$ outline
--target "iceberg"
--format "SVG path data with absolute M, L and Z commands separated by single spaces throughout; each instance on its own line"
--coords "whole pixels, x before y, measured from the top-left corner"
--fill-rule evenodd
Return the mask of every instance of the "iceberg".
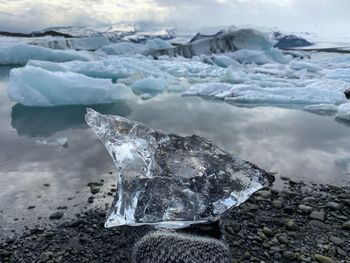
M 28 106 L 46 106 L 69 105 L 86 105 L 112 103 L 127 96 L 130 92 L 129 88 L 122 84 L 114 84 L 109 80 L 92 78 L 84 75 L 71 72 L 52 72 L 37 67 L 27 66 L 26 67 L 17 69 L 12 69 L 10 73 L 10 79 L 7 91 L 9 98 L 22 104 Z
M 223 55 L 213 55 L 212 60 L 215 64 L 221 67 L 226 68 L 230 67 L 235 68 L 242 68 L 242 65 L 240 63 L 233 59 L 227 56 Z
M 129 77 L 134 74 L 138 73 L 145 76 L 164 77 L 171 78 L 171 76 L 165 72 L 156 67 L 152 62 L 145 59 L 138 58 L 132 57 L 114 57 L 101 60 L 89 61 L 85 62 L 81 61 L 72 61 L 64 63 L 58 63 L 43 61 L 29 61 L 27 65 L 35 67 L 39 67 L 46 70 L 54 72 L 72 72 L 86 75 L 90 77 L 97 78 L 105 78 L 109 79 L 116 80 Z
M 291 61 L 289 65 L 291 69 L 296 70 L 301 70 L 305 69 L 310 72 L 317 72 L 322 70 L 322 68 L 314 63 L 302 61 L 298 61 L 295 60 Z
M 145 51 L 146 48 L 145 45 L 135 43 L 125 42 L 118 42 L 120 43 L 116 43 L 108 45 L 107 45 L 99 49 L 98 52 L 102 52 L 107 55 L 119 55 L 117 56 L 126 55 L 131 55 L 140 54 Z
M 62 50 L 53 50 L 48 48 L 36 46 L 25 44 L 16 44 L 12 45 L 5 45 L 0 47 L 0 65 L 22 65 L 26 64 L 30 60 L 42 60 L 59 62 L 63 62 L 75 60 L 86 61 L 90 60 L 90 55 L 87 53 L 70 50 L 60 51 Z
M 117 194 L 108 214 L 105 226 L 109 227 L 125 225 L 141 225 L 148 224 L 170 228 L 181 228 L 193 224 L 217 221 L 225 211 L 244 202 L 256 191 L 272 184 L 274 177 L 255 165 L 240 159 L 222 150 L 206 139 L 196 136 L 183 137 L 172 134 L 167 134 L 144 125 L 118 116 L 103 115 L 91 109 L 87 109 L 86 122 L 103 142 L 113 160 L 117 170 Z
M 243 49 L 227 54 L 227 55 L 241 63 L 254 63 L 260 65 L 261 65 L 273 62 L 273 59 L 266 54 L 266 52 L 259 50 L 253 50 Z
M 38 41 L 35 42 L 35 44 L 46 48 L 55 49 L 66 49 L 83 50 L 94 51 L 103 47 L 109 44 L 109 40 L 105 37 L 101 36 L 99 37 L 93 37 L 71 38 L 60 38 L 46 39 Z
M 204 54 L 209 55 L 219 53 L 223 53 L 232 52 L 243 49 L 250 50 L 263 51 L 268 56 L 273 60 L 279 60 L 277 61 L 286 60 L 282 52 L 272 46 L 276 43 L 270 39 L 268 35 L 252 29 L 240 29 L 238 30 L 224 32 L 210 37 L 202 38 L 188 44 L 180 45 L 175 47 L 162 49 L 154 51 L 150 50 L 147 54 L 157 57 L 162 55 L 166 55 L 170 57 L 179 56 L 190 58 Z
M 150 39 L 146 41 L 146 48 L 148 49 L 155 50 L 171 48 L 173 47 L 172 44 L 165 40 L 158 38 L 153 38 L 155 39 Z

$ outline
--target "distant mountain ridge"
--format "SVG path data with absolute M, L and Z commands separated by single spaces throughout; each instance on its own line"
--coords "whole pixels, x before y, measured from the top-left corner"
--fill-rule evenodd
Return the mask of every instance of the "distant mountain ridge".
M 178 44 L 176 39 L 183 37 L 180 31 L 176 28 L 164 28 L 162 29 L 147 25 L 134 25 L 124 23 L 126 24 L 117 24 L 103 27 L 81 26 L 52 27 L 26 34 L 24 33 L 0 32 L 0 36 L 19 37 L 43 37 L 48 36 L 70 38 L 99 37 L 105 37 L 111 42 L 117 42 L 124 41 L 138 43 L 144 43 L 149 39 L 159 38 L 165 40 L 173 40 L 174 44 Z M 276 41 L 275 47 L 282 49 L 313 46 L 313 43 L 302 37 L 292 34 L 285 34 L 279 31 L 272 31 L 266 32 L 270 37 Z M 218 36 L 231 30 L 236 27 L 229 27 L 226 29 L 218 29 L 209 33 L 203 33 L 199 28 L 197 32 L 191 30 L 191 34 L 187 35 L 187 40 L 181 44 L 191 43 L 200 39 Z

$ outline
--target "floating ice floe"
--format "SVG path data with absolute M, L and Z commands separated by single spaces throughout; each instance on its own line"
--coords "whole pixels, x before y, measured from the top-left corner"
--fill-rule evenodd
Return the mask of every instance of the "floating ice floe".
M 344 103 L 339 106 L 338 111 L 336 115 L 337 118 L 346 120 L 350 121 L 350 103 Z
M 137 94 L 145 94 L 154 95 L 158 93 L 161 93 L 165 91 L 167 86 L 167 82 L 164 79 L 160 78 L 148 77 L 143 79 L 142 79 L 135 82 L 131 87 L 133 91 Z
M 62 50 L 53 50 L 48 48 L 36 46 L 25 44 L 17 44 L 13 45 L 5 45 L 0 47 L 0 65 L 22 65 L 26 64 L 29 60 L 33 59 L 38 60 L 44 60 L 48 61 L 63 62 L 70 61 L 74 60 L 87 61 L 91 59 L 91 55 L 87 54 L 87 53 L 70 50 L 60 51 Z
M 277 104 L 316 104 L 325 103 L 338 104 L 346 102 L 346 99 L 343 92 L 335 90 L 329 90 L 310 87 L 295 87 L 291 88 L 287 87 L 263 88 L 257 85 L 251 84 L 236 84 L 236 85 L 224 83 L 199 83 L 191 86 L 188 91 L 183 92 L 183 95 L 188 96 L 193 96 L 195 95 L 212 97 L 242 103 L 264 104 L 268 103 Z
M 31 66 L 27 66 L 23 68 L 11 70 L 8 91 L 9 98 L 22 104 L 28 106 L 46 106 L 69 105 L 77 105 L 81 104 L 86 105 L 111 103 L 117 101 L 118 99 L 125 98 L 130 91 L 124 84 L 114 84 L 109 80 L 92 78 L 84 75 L 71 72 L 53 72 L 45 70 L 41 68 Z
M 272 184 L 274 177 L 263 170 L 254 165 L 225 152 L 206 139 L 196 136 L 183 137 L 164 133 L 139 123 L 117 116 L 103 115 L 89 108 L 85 117 L 88 124 L 105 145 L 116 166 L 117 172 L 117 193 L 104 226 L 109 227 L 125 225 L 139 225 L 150 224 L 162 227 L 181 228 L 193 224 L 211 222 L 218 220 L 222 214 L 231 208 L 239 205 L 247 200 L 249 196 L 258 190 Z
M 309 105 L 304 107 L 305 110 L 309 112 L 321 115 L 334 115 L 338 110 L 338 106 L 333 104 L 317 104 L 313 105 Z
M 68 148 L 68 138 L 64 137 L 61 138 L 60 138 L 53 140 L 36 140 L 37 145 L 38 144 L 54 146 L 61 146 L 65 148 Z

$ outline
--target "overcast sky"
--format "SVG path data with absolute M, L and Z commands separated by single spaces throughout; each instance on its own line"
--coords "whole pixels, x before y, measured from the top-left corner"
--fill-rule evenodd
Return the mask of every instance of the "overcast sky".
M 55 0 L 0 0 L 0 30 L 17 31 L 27 32 L 54 26 L 85 25 L 105 25 L 123 22 L 148 22 L 157 23 L 164 26 L 179 26 L 240 25 L 251 25 L 269 27 L 277 27 L 285 31 L 309 31 L 325 36 L 345 36 L 350 37 L 350 0 Z

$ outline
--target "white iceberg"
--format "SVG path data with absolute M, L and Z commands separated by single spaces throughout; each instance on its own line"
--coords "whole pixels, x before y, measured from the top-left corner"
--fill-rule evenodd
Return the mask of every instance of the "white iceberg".
M 75 60 L 86 61 L 90 60 L 91 56 L 87 53 L 70 50 L 60 51 L 62 50 L 53 50 L 48 48 L 36 46 L 25 44 L 17 44 L 13 45 L 5 45 L 0 47 L 0 65 L 25 65 L 28 61 L 33 59 L 38 60 L 42 60 L 59 62 L 63 62 Z
M 162 78 L 155 78 L 151 76 L 137 81 L 131 86 L 131 89 L 137 94 L 141 94 L 156 95 L 157 93 L 161 93 L 165 91 L 167 87 L 167 82 Z
M 350 68 L 336 68 L 336 69 L 327 70 L 326 77 L 327 78 L 331 79 L 340 80 L 350 83 Z M 349 67 L 349 63 L 348 66 Z
M 305 69 L 310 72 L 317 72 L 322 70 L 322 68 L 318 65 L 314 63 L 304 61 L 300 61 L 294 60 L 290 62 L 289 67 L 294 70 L 300 70 Z
M 224 55 L 213 55 L 212 57 L 212 61 L 217 65 L 224 68 L 232 67 L 233 68 L 242 68 L 242 65 L 234 59 Z
M 124 98 L 131 92 L 124 84 L 114 84 L 109 80 L 92 78 L 84 75 L 71 72 L 52 72 L 37 67 L 29 66 L 11 70 L 10 75 L 10 79 L 7 90 L 9 98 L 22 104 L 28 106 L 46 106 L 69 105 L 77 105 L 81 104 L 86 105 L 110 103 L 117 101 L 119 99 Z
M 124 55 L 131 55 L 140 54 L 145 51 L 146 47 L 145 45 L 136 43 L 124 42 L 118 42 L 120 43 L 116 43 L 108 45 L 103 47 L 97 51 L 102 52 L 107 55 L 119 55 L 117 56 Z
M 150 39 L 146 41 L 146 48 L 148 49 L 152 49 L 156 50 L 163 49 L 171 48 L 173 47 L 172 44 L 167 41 L 164 40 L 159 38 L 153 38 L 155 39 Z
M 259 50 L 253 50 L 243 49 L 227 54 L 227 55 L 236 60 L 242 63 L 254 63 L 260 65 L 273 62 L 274 60 L 270 57 L 263 51 Z
M 216 65 L 212 65 L 204 63 L 198 57 L 191 59 L 187 59 L 180 57 L 175 58 L 170 58 L 166 60 L 150 60 L 153 66 L 166 73 L 178 77 L 182 77 L 187 78 L 191 80 L 199 78 L 199 79 L 210 78 L 218 78 L 226 73 L 227 69 L 220 67 Z
M 106 59 L 84 62 L 78 61 L 74 61 L 63 63 L 55 63 L 43 61 L 29 61 L 28 65 L 42 68 L 49 71 L 58 72 L 73 72 L 83 74 L 91 77 L 100 78 L 107 78 L 115 80 L 122 78 L 127 78 L 136 73 L 140 73 L 146 76 L 165 77 L 169 77 L 171 76 L 159 69 L 155 66 L 149 61 L 145 59 L 138 58 L 132 57 L 114 57 Z
M 338 109 L 338 111 L 336 115 L 337 118 L 346 120 L 350 121 L 350 104 L 349 102 L 347 103 L 341 104 Z
M 192 85 L 188 91 L 183 92 L 183 95 L 191 96 L 196 95 L 213 97 L 241 103 L 247 103 L 260 104 L 264 103 L 281 104 L 287 105 L 288 104 L 320 104 L 325 103 L 338 104 L 343 103 L 347 100 L 342 92 L 335 90 L 321 90 L 317 88 L 309 87 L 299 87 L 287 88 L 283 87 L 265 88 L 252 84 L 239 84 L 235 85 L 224 83 L 201 83 Z

